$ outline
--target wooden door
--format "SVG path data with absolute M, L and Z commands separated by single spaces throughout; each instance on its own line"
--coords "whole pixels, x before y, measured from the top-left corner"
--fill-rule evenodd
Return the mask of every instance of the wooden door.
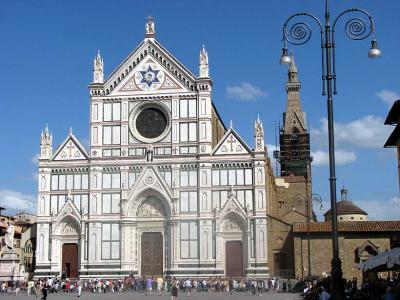
M 75 244 L 63 244 L 62 249 L 62 275 L 66 277 L 67 278 L 77 278 L 78 276 L 78 245 L 74 243 Z
M 141 241 L 141 276 L 163 276 L 163 241 L 161 233 L 143 233 Z
M 225 258 L 226 262 L 226 277 L 231 278 L 242 278 L 243 276 L 243 263 L 242 242 L 240 241 L 227 241 L 225 245 L 226 251 L 225 255 L 226 254 Z

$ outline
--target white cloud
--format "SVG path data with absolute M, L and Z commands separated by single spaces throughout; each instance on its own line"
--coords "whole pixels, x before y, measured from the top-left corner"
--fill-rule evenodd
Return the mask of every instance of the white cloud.
M 37 153 L 31 158 L 31 162 L 35 165 L 39 164 L 38 163 L 39 155 L 39 153 Z
M 36 213 L 36 199 L 33 195 L 23 194 L 19 192 L 8 190 L 0 190 L 0 206 L 4 207 L 8 210 L 21 211 L 21 210 L 26 211 L 33 213 Z
M 348 123 L 337 123 L 336 121 L 334 126 L 335 132 L 335 144 L 337 145 L 354 146 L 362 148 L 382 148 L 392 129 L 384 125 L 384 118 L 369 115 L 355 120 Z M 323 118 L 321 121 L 321 127 L 317 129 L 311 129 L 312 145 L 326 145 L 328 138 L 327 139 L 328 133 L 327 119 Z
M 336 165 L 344 165 L 349 164 L 355 161 L 356 161 L 357 157 L 355 153 L 356 152 L 337 149 L 335 151 L 335 159 Z M 329 163 L 329 156 L 328 152 L 320 150 L 316 150 L 318 151 L 312 151 L 311 154 L 313 158 L 312 166 L 321 166 L 328 165 Z
M 268 95 L 259 88 L 260 87 L 254 86 L 250 83 L 246 82 L 241 82 L 241 84 L 237 86 L 227 86 L 226 89 L 226 96 L 230 98 L 236 99 L 242 101 L 254 101 L 258 98 L 260 97 L 267 96 Z
M 376 93 L 376 94 L 382 101 L 386 103 L 390 106 L 392 105 L 394 101 L 400 99 L 400 95 L 395 92 L 385 89 L 384 89 L 379 92 Z

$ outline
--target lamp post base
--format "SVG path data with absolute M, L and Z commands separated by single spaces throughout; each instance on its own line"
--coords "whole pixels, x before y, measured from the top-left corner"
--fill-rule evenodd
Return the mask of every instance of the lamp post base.
M 330 299 L 333 300 L 341 300 L 345 299 L 344 290 L 343 278 L 343 274 L 341 266 L 342 265 L 341 261 L 339 257 L 333 257 L 331 263 L 332 268 L 331 273 L 331 289 L 330 293 L 331 295 Z

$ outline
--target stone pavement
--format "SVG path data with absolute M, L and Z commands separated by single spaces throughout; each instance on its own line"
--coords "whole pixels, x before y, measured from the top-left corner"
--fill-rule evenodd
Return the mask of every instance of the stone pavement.
M 48 295 L 48 300 L 75 300 L 79 299 L 86 300 L 138 300 L 162 300 L 171 299 L 171 295 L 165 295 L 159 296 L 155 293 L 151 296 L 145 296 L 144 294 L 133 292 L 127 292 L 125 293 L 82 293 L 82 297 L 78 298 L 76 293 L 66 294 L 60 293 L 54 294 L 52 293 Z M 184 299 L 185 300 L 215 300 L 236 299 L 234 300 L 243 299 L 243 300 L 250 299 L 281 300 L 299 300 L 303 299 L 298 294 L 288 293 L 281 293 L 267 292 L 261 297 L 257 295 L 253 296 L 249 293 L 236 293 L 232 295 L 225 293 L 213 293 L 215 292 L 191 294 L 189 297 L 185 293 L 181 292 L 178 295 L 178 300 Z M 33 296 L 29 296 L 24 293 L 24 294 L 18 296 L 5 294 L 0 294 L 0 299 L 24 300 L 33 299 L 31 300 L 40 299 Z

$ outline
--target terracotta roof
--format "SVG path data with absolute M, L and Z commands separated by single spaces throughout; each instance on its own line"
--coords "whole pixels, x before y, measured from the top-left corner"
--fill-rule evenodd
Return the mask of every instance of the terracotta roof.
M 349 214 L 359 214 L 368 215 L 367 213 L 352 202 L 350 201 L 339 201 L 341 202 L 337 202 L 337 213 L 338 215 Z M 331 213 L 331 209 L 329 209 L 324 215 L 324 216 L 332 214 Z
M 400 231 L 400 221 L 339 221 L 338 224 L 338 232 L 375 232 L 396 231 Z M 310 232 L 331 232 L 331 222 L 311 222 L 309 225 Z M 293 223 L 293 232 L 307 232 L 307 223 Z
M 396 100 L 390 110 L 388 114 L 384 124 L 387 125 L 392 125 L 400 123 L 400 100 Z

